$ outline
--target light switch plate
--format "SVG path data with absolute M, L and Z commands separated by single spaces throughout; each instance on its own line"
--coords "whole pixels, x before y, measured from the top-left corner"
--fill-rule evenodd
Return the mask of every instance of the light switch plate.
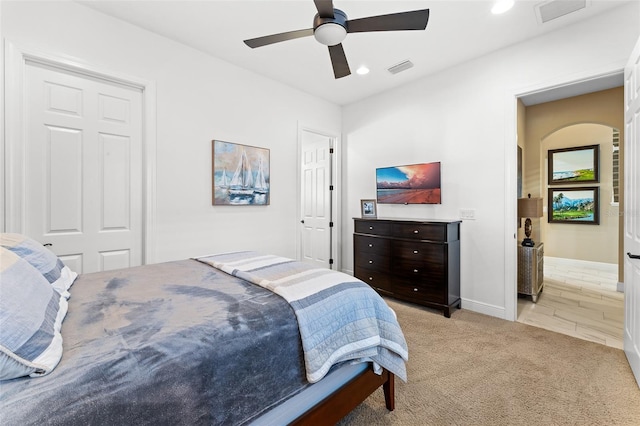
M 463 220 L 475 220 L 475 209 L 470 209 L 466 208 L 464 209 L 460 209 L 460 218 Z

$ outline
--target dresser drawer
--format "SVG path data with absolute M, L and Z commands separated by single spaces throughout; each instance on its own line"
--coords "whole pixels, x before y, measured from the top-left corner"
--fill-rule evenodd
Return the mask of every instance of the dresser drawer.
M 437 243 L 414 242 L 408 241 L 395 241 L 393 245 L 393 252 L 395 257 L 407 260 L 412 260 L 419 259 L 430 263 L 439 264 L 443 264 L 445 260 L 445 251 L 447 247 L 445 245 Z
M 424 262 L 416 261 L 405 261 L 394 262 L 394 272 L 399 278 L 404 279 L 416 280 L 420 281 L 427 280 L 435 284 L 442 285 L 446 285 L 445 276 L 446 276 L 444 268 L 440 265 L 435 265 Z
M 389 275 L 385 272 L 377 271 L 355 266 L 355 277 L 370 285 L 372 287 L 383 292 L 390 294 L 392 293 L 391 281 Z
M 368 252 L 355 252 L 354 258 L 355 268 L 359 267 L 364 268 L 369 270 L 386 271 L 390 268 L 390 257 L 385 255 L 381 255 Z
M 391 235 L 392 231 L 392 224 L 387 222 L 383 222 L 372 220 L 356 220 L 355 223 L 355 232 L 360 233 L 380 235 Z
M 441 283 L 435 283 L 430 281 L 408 280 L 395 280 L 393 288 L 395 293 L 406 297 L 410 300 L 414 300 L 420 302 L 425 302 L 446 303 L 446 298 L 445 289 Z
M 372 253 L 383 256 L 390 256 L 390 242 L 388 239 L 362 235 L 354 235 L 354 246 L 355 254 L 362 253 Z
M 438 224 L 405 223 L 394 223 L 392 231 L 394 237 L 402 238 L 415 239 L 438 241 L 446 241 L 446 227 L 442 225 Z

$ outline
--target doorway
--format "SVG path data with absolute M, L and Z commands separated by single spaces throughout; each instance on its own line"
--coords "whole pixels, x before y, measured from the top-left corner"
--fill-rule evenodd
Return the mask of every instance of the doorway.
M 537 102 L 528 99 L 519 106 L 518 144 L 523 150 L 522 194 L 532 193 L 533 197 L 542 197 L 545 210 L 542 219 L 534 219 L 535 240 L 544 243 L 545 264 L 544 268 L 545 286 L 535 309 L 530 299 L 518 299 L 516 320 L 618 348 L 622 345 L 623 294 L 616 292 L 616 283 L 623 280 L 620 265 L 621 245 L 619 241 L 623 226 L 617 205 L 612 198 L 613 160 L 612 143 L 616 136 L 616 128 L 622 128 L 624 119 L 624 92 L 621 82 L 617 87 Z M 601 195 L 599 209 L 601 222 L 597 225 L 547 223 L 548 190 L 557 186 L 548 184 L 547 150 L 589 144 L 598 144 L 600 148 L 600 175 L 598 181 L 589 185 L 597 187 Z M 564 186 L 574 189 L 584 185 L 569 183 Z M 600 253 L 594 247 L 603 248 Z
M 64 59 L 26 50 L 8 42 L 5 51 L 6 112 L 5 167 L 6 189 L 3 193 L 5 219 L 4 230 L 28 235 L 42 242 L 52 244 L 51 249 L 79 273 L 84 273 L 154 262 L 155 148 L 155 85 L 150 82 L 96 69 Z M 103 206 L 91 213 L 86 204 Z M 47 213 L 38 218 L 33 216 L 38 210 Z M 85 152 L 93 152 L 89 159 L 83 157 Z M 83 170 L 94 169 L 90 177 Z M 129 123 L 127 131 L 122 130 L 124 123 Z M 90 146 L 85 143 L 91 138 Z
M 340 258 L 337 251 L 338 239 L 336 232 L 338 225 L 338 175 L 339 166 L 337 144 L 337 136 L 303 127 L 299 128 L 299 151 L 299 214 L 300 220 L 298 236 L 298 259 L 322 268 L 339 269 L 336 260 Z

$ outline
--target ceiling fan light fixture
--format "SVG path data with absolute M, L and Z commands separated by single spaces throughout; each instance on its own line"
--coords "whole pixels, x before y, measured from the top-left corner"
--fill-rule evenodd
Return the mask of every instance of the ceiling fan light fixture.
M 425 30 L 429 19 L 429 9 L 418 10 L 394 13 L 384 15 L 370 16 L 353 20 L 348 20 L 346 13 L 338 9 L 333 8 L 333 0 L 313 0 L 318 13 L 314 16 L 312 28 L 290 31 L 244 40 L 245 44 L 251 48 L 255 48 L 281 42 L 310 36 L 313 34 L 315 39 L 320 43 L 327 46 L 335 78 L 339 79 L 351 75 L 351 71 L 348 63 L 342 43 L 348 33 L 364 33 L 382 31 L 394 31 Z M 361 70 L 359 74 L 365 71 Z
M 347 34 L 347 31 L 345 27 L 337 23 L 327 22 L 317 27 L 314 31 L 314 36 L 317 41 L 323 45 L 332 46 L 339 44 L 344 40 Z

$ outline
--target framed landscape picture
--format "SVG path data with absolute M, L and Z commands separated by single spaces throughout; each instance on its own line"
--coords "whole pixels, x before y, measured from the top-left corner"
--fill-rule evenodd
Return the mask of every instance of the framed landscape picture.
M 594 183 L 599 182 L 599 145 L 591 145 L 589 146 L 584 146 L 551 150 L 548 151 L 548 181 L 550 185 L 558 184 L 583 183 Z
M 212 140 L 212 161 L 213 165 L 212 182 L 213 194 L 212 205 L 268 205 L 270 200 L 270 153 L 269 149 L 250 146 L 216 140 Z
M 548 188 L 548 223 L 566 223 L 599 225 L 599 187 L 574 187 L 572 188 Z

